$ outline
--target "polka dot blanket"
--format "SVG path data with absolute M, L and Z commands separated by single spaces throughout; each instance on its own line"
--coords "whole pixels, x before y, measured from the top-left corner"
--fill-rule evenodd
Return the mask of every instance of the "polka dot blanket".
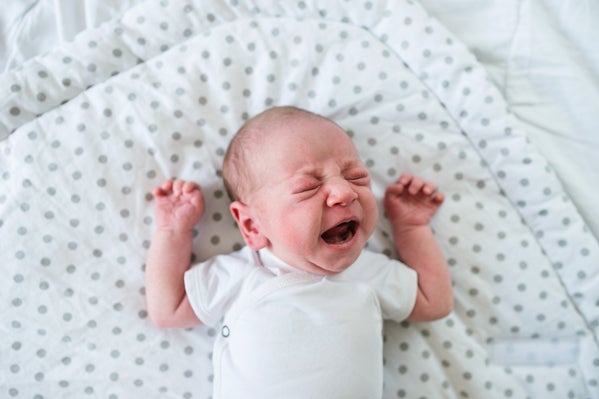
M 332 118 L 348 131 L 373 175 L 373 189 L 380 202 L 385 187 L 406 171 L 435 181 L 448 198 L 431 224 L 450 266 L 456 301 L 455 311 L 447 318 L 431 323 L 386 323 L 384 330 L 384 398 L 599 398 L 599 248 L 547 162 L 528 141 L 525 132 L 472 54 L 414 0 L 325 1 L 171 0 L 144 3 L 96 30 L 83 32 L 68 46 L 45 54 L 0 77 L 0 183 L 0 262 L 3 274 L 0 284 L 0 396 L 10 398 L 210 398 L 212 393 L 211 348 L 218 329 L 161 330 L 148 321 L 144 295 L 144 264 L 154 223 L 151 190 L 165 179 L 173 176 L 197 181 L 204 190 L 208 210 L 195 231 L 194 255 L 199 260 L 240 247 L 242 240 L 228 212 L 228 202 L 220 177 L 223 154 L 231 138 L 244 119 L 274 105 L 295 104 Z M 382 216 L 369 248 L 395 256 L 387 220 Z

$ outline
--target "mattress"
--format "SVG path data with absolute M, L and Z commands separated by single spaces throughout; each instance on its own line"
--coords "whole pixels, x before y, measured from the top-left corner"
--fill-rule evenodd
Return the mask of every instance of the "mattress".
M 237 249 L 243 242 L 228 212 L 228 202 L 221 180 L 221 162 L 228 142 L 244 120 L 272 105 L 295 104 L 333 119 L 349 132 L 373 177 L 373 190 L 380 203 L 385 187 L 405 171 L 435 181 L 448 198 L 431 225 L 451 268 L 456 306 L 450 317 L 432 323 L 385 323 L 385 397 L 512 397 L 599 398 L 599 307 L 599 245 L 586 218 L 530 133 L 530 124 L 514 112 L 507 88 L 497 85 L 497 70 L 480 64 L 481 57 L 415 1 L 319 2 L 183 1 L 143 2 L 95 29 L 85 30 L 69 43 L 30 60 L 0 76 L 0 90 L 5 93 L 0 110 L 0 182 L 0 260 L 7 277 L 0 282 L 2 322 L 0 390 L 9 397 L 141 397 L 211 397 L 212 380 L 211 351 L 217 329 L 160 330 L 147 319 L 144 294 L 144 263 L 154 225 L 151 190 L 169 176 L 197 181 L 205 192 L 207 212 L 195 231 L 194 260 Z M 395 256 L 388 222 L 383 215 L 369 248 Z

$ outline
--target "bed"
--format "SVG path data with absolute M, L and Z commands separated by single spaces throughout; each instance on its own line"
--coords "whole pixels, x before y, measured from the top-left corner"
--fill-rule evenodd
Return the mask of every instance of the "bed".
M 594 50 L 599 8 L 594 2 L 433 0 L 303 1 L 196 0 L 55 2 L 9 2 L 4 14 L 0 88 L 0 259 L 4 276 L 0 283 L 0 396 L 19 398 L 141 397 L 210 398 L 212 387 L 211 350 L 218 328 L 160 330 L 148 320 L 144 295 L 144 263 L 153 228 L 152 189 L 169 176 L 198 181 L 205 193 L 207 210 L 195 233 L 194 261 L 241 247 L 242 240 L 228 212 L 228 201 L 220 178 L 222 158 L 229 140 L 244 120 L 270 106 L 292 103 L 332 118 L 348 131 L 372 173 L 374 194 L 381 200 L 385 187 L 405 171 L 432 179 L 448 198 L 431 225 L 451 268 L 456 307 L 449 317 L 432 323 L 385 323 L 384 398 L 599 398 L 599 219 L 593 205 L 599 195 L 596 172 L 599 166 L 599 54 Z M 384 215 L 368 246 L 395 257 Z

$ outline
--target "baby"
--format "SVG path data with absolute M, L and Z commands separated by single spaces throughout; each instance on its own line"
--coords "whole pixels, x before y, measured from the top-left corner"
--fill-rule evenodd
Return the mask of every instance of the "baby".
M 405 174 L 386 190 L 384 204 L 401 262 L 363 249 L 378 221 L 377 203 L 370 187 L 370 176 L 350 138 L 339 126 L 324 117 L 293 107 L 276 107 L 268 110 L 248 121 L 233 139 L 225 157 L 223 172 L 226 187 L 232 199 L 230 210 L 247 245 L 237 252 L 218 256 L 190 268 L 192 230 L 205 210 L 201 189 L 192 181 L 170 180 L 154 190 L 156 226 L 146 266 L 146 292 L 149 317 L 160 327 L 190 327 L 201 323 L 221 327 L 213 353 L 214 377 L 214 398 L 381 398 L 383 385 L 382 340 L 382 319 L 426 321 L 444 317 L 452 310 L 453 300 L 447 264 L 428 223 L 444 200 L 433 184 Z

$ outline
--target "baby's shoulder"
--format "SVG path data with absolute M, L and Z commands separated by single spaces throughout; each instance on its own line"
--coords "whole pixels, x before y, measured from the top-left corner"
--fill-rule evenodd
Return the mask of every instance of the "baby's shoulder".
M 352 267 L 355 265 L 362 266 L 385 265 L 396 263 L 402 263 L 394 258 L 393 258 L 386 254 L 381 252 L 378 252 L 364 248 Z
M 245 246 L 240 249 L 232 252 L 217 254 L 196 263 L 197 266 L 205 266 L 216 267 L 220 266 L 224 267 L 229 266 L 235 267 L 236 266 L 252 266 L 255 262 L 255 254 L 249 247 Z
M 204 260 L 201 260 L 193 265 L 186 273 L 186 274 L 207 282 L 220 281 L 231 281 L 244 279 L 255 267 L 255 262 L 253 252 L 248 246 L 234 252 L 218 254 Z

